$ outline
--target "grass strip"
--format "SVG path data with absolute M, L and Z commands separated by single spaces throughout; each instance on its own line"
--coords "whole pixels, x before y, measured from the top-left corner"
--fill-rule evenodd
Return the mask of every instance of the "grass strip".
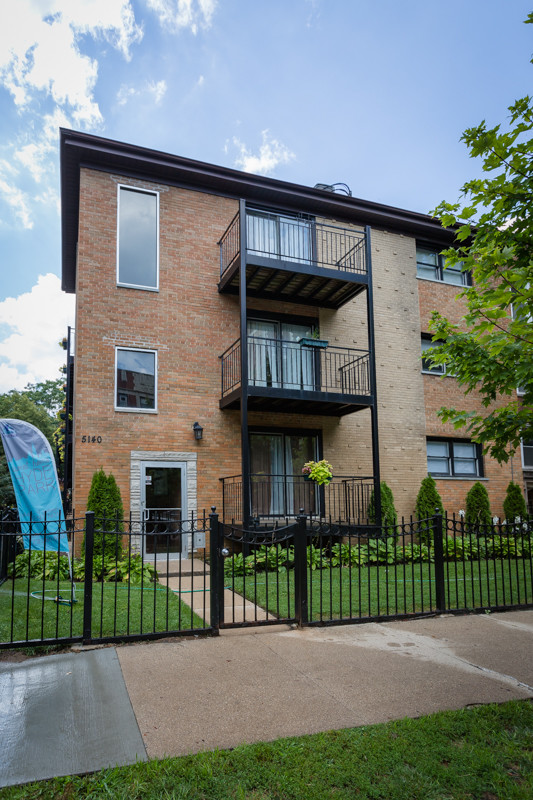
M 160 584 L 153 584 L 148 587 L 129 586 L 125 583 L 95 583 L 93 585 L 92 614 L 94 638 L 180 630 L 200 629 L 205 627 L 203 620 L 173 592 Z M 84 583 L 75 583 L 77 602 L 70 606 L 30 596 L 31 592 L 40 593 L 44 591 L 52 597 L 58 596 L 58 581 L 32 581 L 23 578 L 5 582 L 0 588 L 0 642 L 17 642 L 81 636 L 83 629 L 83 611 Z M 70 598 L 70 582 L 60 582 L 59 593 L 63 598 Z M 13 635 L 11 640 L 11 620 L 13 610 Z
M 435 609 L 435 596 L 434 566 L 426 563 L 382 566 L 366 565 L 360 568 L 335 567 L 321 570 L 308 570 L 308 604 L 310 621 L 345 619 L 430 611 Z M 523 569 L 520 559 L 516 563 L 505 560 L 490 560 L 445 563 L 446 606 L 449 610 L 472 609 L 494 606 L 533 603 L 532 573 Z M 281 619 L 294 617 L 294 571 L 268 572 L 268 580 L 265 572 L 234 578 L 233 587 L 235 591 Z M 232 576 L 226 576 L 226 587 L 231 588 Z
M 75 798 L 129 800 L 298 800 L 377 800 L 467 800 L 529 800 L 533 795 L 533 704 L 529 701 L 512 701 L 507 703 L 439 713 L 417 719 L 405 719 L 388 723 L 237 747 L 231 751 L 217 751 L 177 758 L 169 758 L 106 770 L 83 777 L 68 777 L 0 790 L 0 800 L 68 800 Z

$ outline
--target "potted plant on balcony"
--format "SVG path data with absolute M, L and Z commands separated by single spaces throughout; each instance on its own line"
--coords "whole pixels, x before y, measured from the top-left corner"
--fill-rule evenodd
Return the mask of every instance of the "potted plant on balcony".
M 299 340 L 299 344 L 302 346 L 320 348 L 327 348 L 329 343 L 328 340 L 324 340 L 320 338 L 320 334 L 318 328 L 314 328 L 313 332 L 311 337 L 301 337 Z
M 327 460 L 323 459 L 317 462 L 313 461 L 307 462 L 302 469 L 302 472 L 305 480 L 312 481 L 320 485 L 326 485 L 330 483 L 332 479 L 332 465 Z

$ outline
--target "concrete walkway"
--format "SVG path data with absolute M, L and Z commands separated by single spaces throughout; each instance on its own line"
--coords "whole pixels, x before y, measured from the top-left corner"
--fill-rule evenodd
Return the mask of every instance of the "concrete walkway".
M 0 754 L 0 786 L 46 777 L 95 770 L 112 763 L 127 764 L 141 758 L 184 754 L 280 737 L 362 725 L 485 703 L 533 697 L 533 610 L 493 614 L 435 618 L 296 630 L 286 627 L 228 630 L 217 638 L 183 639 L 103 649 L 34 659 L 18 664 L 0 664 L 0 741 L 10 743 Z

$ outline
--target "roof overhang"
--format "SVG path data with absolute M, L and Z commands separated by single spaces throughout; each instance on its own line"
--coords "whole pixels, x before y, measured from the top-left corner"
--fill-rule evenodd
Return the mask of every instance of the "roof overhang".
M 65 292 L 75 293 L 79 210 L 80 169 L 84 167 L 112 172 L 192 189 L 245 199 L 249 201 L 330 217 L 340 220 L 411 234 L 445 247 L 452 243 L 454 235 L 452 230 L 444 229 L 437 220 L 427 215 L 396 208 L 318 189 L 243 172 L 67 129 L 60 129 L 61 213 L 62 247 L 62 287 Z

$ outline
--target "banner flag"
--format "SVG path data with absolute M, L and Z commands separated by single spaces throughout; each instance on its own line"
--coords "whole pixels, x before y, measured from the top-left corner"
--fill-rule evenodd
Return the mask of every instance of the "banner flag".
M 0 419 L 0 433 L 12 481 L 18 509 L 25 549 L 69 553 L 68 541 L 55 462 L 51 447 L 43 433 L 30 423 L 15 419 Z

